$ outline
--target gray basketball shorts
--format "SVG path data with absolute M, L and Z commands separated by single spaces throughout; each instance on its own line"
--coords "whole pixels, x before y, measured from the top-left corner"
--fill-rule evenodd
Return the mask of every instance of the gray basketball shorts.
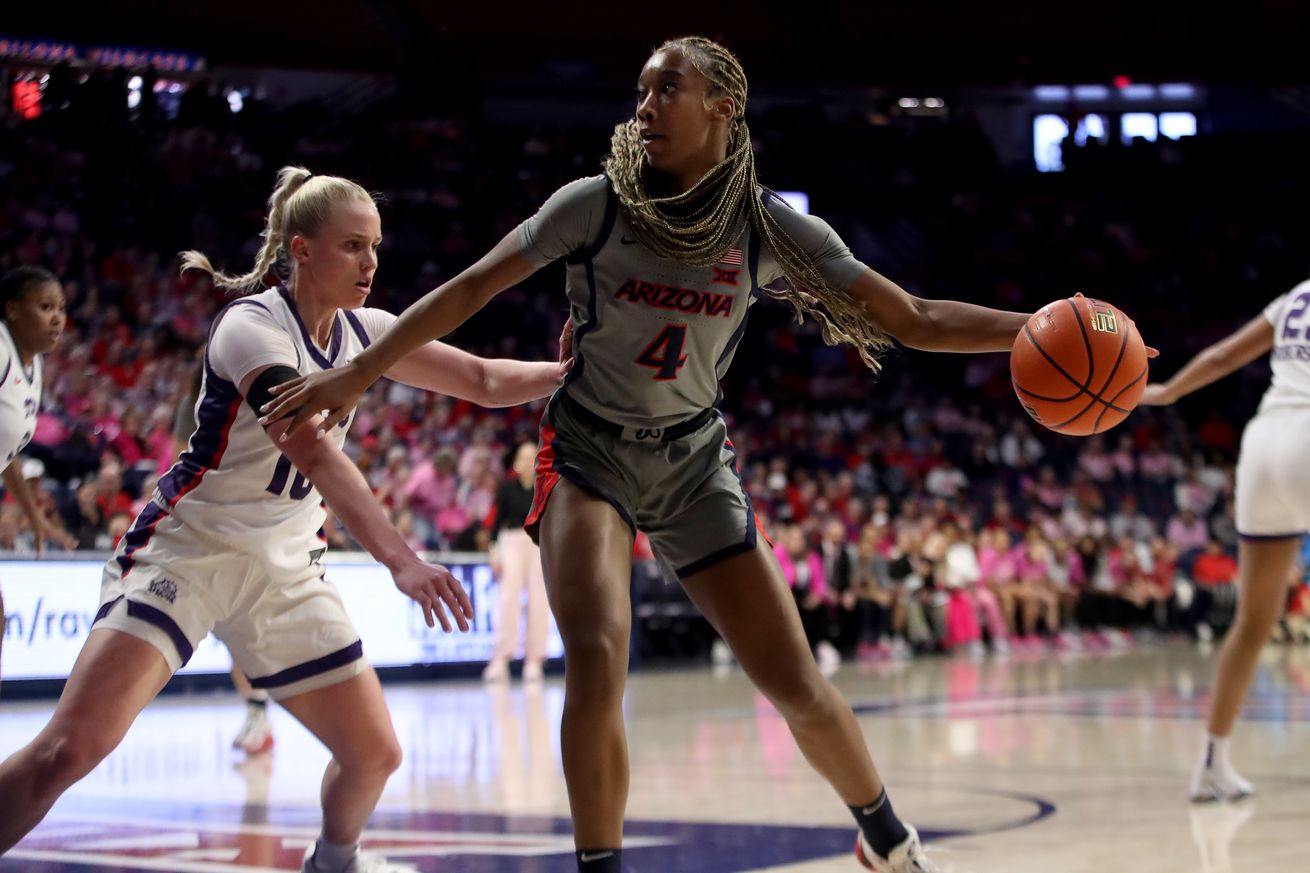
M 648 536 L 657 559 L 682 580 L 734 556 L 755 550 L 758 533 L 756 517 L 737 471 L 735 451 L 721 415 L 716 410 L 700 428 L 667 442 L 656 437 L 639 438 L 651 432 L 625 428 L 623 436 L 602 432 L 582 420 L 568 402 L 553 402 L 541 421 L 533 506 L 524 523 L 534 542 L 553 487 L 563 478 L 610 503 L 634 532 L 640 530 Z

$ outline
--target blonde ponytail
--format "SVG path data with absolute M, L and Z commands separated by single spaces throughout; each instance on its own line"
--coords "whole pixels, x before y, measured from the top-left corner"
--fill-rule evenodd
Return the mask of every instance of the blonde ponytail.
M 297 166 L 286 166 L 279 170 L 276 185 L 268 201 L 269 211 L 265 228 L 261 233 L 262 243 L 252 269 L 245 274 L 235 275 L 215 270 L 207 256 L 195 249 L 180 253 L 182 273 L 195 268 L 211 275 L 215 285 L 239 295 L 255 293 L 263 289 L 268 271 L 287 256 L 289 241 L 295 235 L 313 236 L 326 220 L 332 203 L 349 200 L 375 201 L 367 191 L 351 180 L 335 176 L 315 176 L 307 169 Z

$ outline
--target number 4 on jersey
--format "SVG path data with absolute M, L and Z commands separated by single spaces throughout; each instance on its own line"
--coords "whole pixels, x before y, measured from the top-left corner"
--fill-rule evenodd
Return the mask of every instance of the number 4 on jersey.
M 656 337 L 636 359 L 636 363 L 656 370 L 653 378 L 657 381 L 666 381 L 678 379 L 678 371 L 686 362 L 687 358 L 682 353 L 686 335 L 687 325 L 669 325 Z

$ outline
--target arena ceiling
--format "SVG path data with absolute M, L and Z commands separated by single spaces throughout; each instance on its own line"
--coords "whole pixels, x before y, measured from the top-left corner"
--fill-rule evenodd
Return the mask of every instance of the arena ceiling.
M 0 18 L 0 34 L 187 50 L 205 55 L 212 65 L 274 66 L 404 73 L 437 69 L 464 72 L 457 78 L 592 77 L 609 79 L 633 77 L 650 46 L 665 38 L 693 31 L 724 40 L 740 53 L 753 77 L 775 84 L 1022 83 L 1093 80 L 1124 74 L 1137 78 L 1304 82 L 1310 79 L 1304 44 L 1310 25 L 1310 4 L 1289 0 L 1201 3 L 1170 0 L 981 3 L 940 0 L 841 2 L 834 0 L 675 3 L 620 0 L 611 3 L 405 0 L 190 0 L 166 3 L 117 0 L 111 3 L 11 3 Z

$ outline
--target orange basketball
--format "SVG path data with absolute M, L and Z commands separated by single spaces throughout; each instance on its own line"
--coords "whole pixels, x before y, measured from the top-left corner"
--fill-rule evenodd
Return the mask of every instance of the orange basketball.
M 1101 433 L 1117 425 L 1135 409 L 1147 384 L 1148 363 L 1146 347 L 1133 321 L 1113 305 L 1079 295 L 1050 303 L 1033 314 L 1014 342 L 1011 358 L 1012 382 L 1021 404 L 1034 420 L 1057 433 L 1079 436 Z

